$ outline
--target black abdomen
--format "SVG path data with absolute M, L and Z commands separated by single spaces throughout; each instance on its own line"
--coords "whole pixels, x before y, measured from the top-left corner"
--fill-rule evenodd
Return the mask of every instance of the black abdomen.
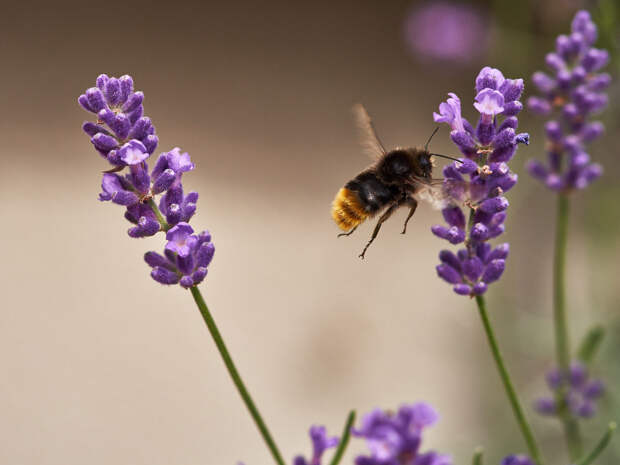
M 403 195 L 402 189 L 396 186 L 383 183 L 374 172 L 367 171 L 361 173 L 345 185 L 345 188 L 356 192 L 364 209 L 370 214 L 374 214 Z

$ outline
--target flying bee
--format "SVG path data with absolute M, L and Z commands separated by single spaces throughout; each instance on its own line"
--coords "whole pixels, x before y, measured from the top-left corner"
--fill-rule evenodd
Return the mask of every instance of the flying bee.
M 443 155 L 430 153 L 427 148 L 438 127 L 433 133 L 423 148 L 396 148 L 387 152 L 377 135 L 371 119 L 363 106 L 359 104 L 354 107 L 354 113 L 362 135 L 363 146 L 368 153 L 375 158 L 375 162 L 347 183 L 337 193 L 332 204 L 332 218 L 343 232 L 338 237 L 351 235 L 362 222 L 382 212 L 369 240 L 359 256 L 363 259 L 368 248 L 377 236 L 382 225 L 397 210 L 402 207 L 408 207 L 409 211 L 403 226 L 402 234 L 406 234 L 407 224 L 415 212 L 418 205 L 418 200 L 427 200 L 440 199 L 442 195 L 439 187 L 432 177 L 433 155 L 457 161 L 457 159 Z

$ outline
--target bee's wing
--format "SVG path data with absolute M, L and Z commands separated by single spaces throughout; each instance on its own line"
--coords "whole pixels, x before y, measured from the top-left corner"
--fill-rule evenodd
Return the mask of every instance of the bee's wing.
M 423 183 L 419 183 L 415 195 L 416 199 L 424 201 L 430 204 L 434 209 L 443 209 L 450 205 L 463 205 L 467 201 L 472 199 L 472 195 L 470 187 L 468 183 L 464 181 L 450 180 L 437 180 L 435 179 L 430 182 Z
M 362 104 L 356 104 L 353 108 L 354 117 L 360 133 L 360 140 L 364 151 L 373 159 L 377 159 L 386 153 L 386 151 L 377 134 L 371 119 L 365 108 Z

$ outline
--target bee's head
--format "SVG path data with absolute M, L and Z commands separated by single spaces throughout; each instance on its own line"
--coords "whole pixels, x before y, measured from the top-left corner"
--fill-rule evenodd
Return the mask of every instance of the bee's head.
M 432 176 L 433 162 L 431 154 L 427 150 L 417 152 L 417 162 L 415 166 L 416 175 L 425 179 L 430 180 Z

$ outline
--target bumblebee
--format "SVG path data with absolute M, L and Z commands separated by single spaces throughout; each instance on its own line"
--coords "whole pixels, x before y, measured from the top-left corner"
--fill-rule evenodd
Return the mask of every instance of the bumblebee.
M 362 105 L 355 105 L 354 112 L 358 125 L 361 131 L 363 144 L 367 152 L 375 158 L 375 162 L 347 183 L 337 193 L 332 204 L 332 218 L 343 232 L 338 237 L 351 235 L 360 224 L 382 212 L 369 240 L 358 257 L 363 259 L 368 248 L 377 236 L 382 225 L 397 210 L 402 207 L 408 207 L 409 211 L 403 226 L 402 234 L 406 234 L 407 224 L 415 212 L 418 205 L 418 200 L 426 194 L 433 196 L 433 155 L 460 161 L 444 155 L 432 154 L 428 151 L 428 145 L 437 129 L 433 133 L 424 148 L 396 148 L 387 152 L 377 135 L 371 119 Z

